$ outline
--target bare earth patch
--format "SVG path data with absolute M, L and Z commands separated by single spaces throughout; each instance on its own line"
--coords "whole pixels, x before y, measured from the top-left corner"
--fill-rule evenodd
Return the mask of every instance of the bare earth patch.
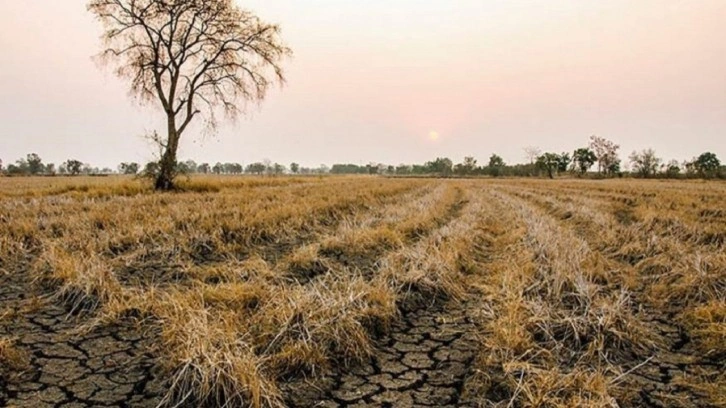
M 462 388 L 475 355 L 474 326 L 468 313 L 469 306 L 450 302 L 431 305 L 419 305 L 403 312 L 401 319 L 392 326 L 390 332 L 376 341 L 376 349 L 371 359 L 349 370 L 342 370 L 336 375 L 308 383 L 301 382 L 290 385 L 289 407 L 358 407 L 369 406 L 394 407 L 434 406 L 438 407 L 459 406 L 462 402 Z
M 0 276 L 0 310 L 5 316 L 0 322 L 0 337 L 12 337 L 16 339 L 14 346 L 27 357 L 24 365 L 14 372 L 0 372 L 0 406 L 19 407 L 81 407 L 104 406 L 154 407 L 161 401 L 165 392 L 163 379 L 154 368 L 155 360 L 151 354 L 155 333 L 152 329 L 144 331 L 128 322 L 121 321 L 111 326 L 83 331 L 78 329 L 89 318 L 69 316 L 68 309 L 48 300 L 39 300 L 43 295 L 20 274 Z

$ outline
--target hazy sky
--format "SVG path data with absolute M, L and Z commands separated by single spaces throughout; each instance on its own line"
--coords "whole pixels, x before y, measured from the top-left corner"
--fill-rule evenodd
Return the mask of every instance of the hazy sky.
M 524 161 L 523 147 L 533 145 L 558 152 L 584 146 L 592 133 L 620 142 L 624 159 L 632 150 L 653 147 L 662 158 L 686 159 L 710 149 L 726 160 L 726 0 L 304 0 L 240 0 L 240 4 L 257 12 L 264 19 L 282 24 L 284 37 L 296 54 L 287 64 L 288 84 L 243 118 L 221 129 L 216 137 L 203 137 L 197 132 L 184 134 L 181 156 L 209 162 L 232 161 L 245 163 L 266 158 L 285 163 L 297 161 L 306 165 L 339 162 L 421 162 L 443 155 L 459 161 L 465 155 L 473 155 L 483 162 L 495 151 L 511 162 Z M 91 60 L 100 49 L 100 25 L 85 11 L 86 0 L 0 0 L 0 157 L 6 164 L 33 150 L 47 161 L 59 162 L 72 157 L 101 166 L 114 166 L 121 161 L 145 161 L 152 158 L 152 150 L 140 135 L 159 126 L 162 113 L 155 108 L 139 107 L 127 93 L 127 84 Z M 432 131 L 440 136 L 431 141 Z

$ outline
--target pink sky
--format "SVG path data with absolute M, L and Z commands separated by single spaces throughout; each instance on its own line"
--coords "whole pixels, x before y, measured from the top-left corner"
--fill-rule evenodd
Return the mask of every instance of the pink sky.
M 687 159 L 709 149 L 726 161 L 726 5 L 726 0 L 495 1 L 489 0 L 251 0 L 238 3 L 279 24 L 295 55 L 288 63 L 288 84 L 238 122 L 224 126 L 216 137 L 187 133 L 181 156 L 209 162 L 228 161 L 247 163 L 265 158 L 284 163 L 295 161 L 308 165 L 339 162 L 421 162 L 444 155 L 457 161 L 470 154 L 483 162 L 494 152 L 511 162 L 524 161 L 523 147 L 534 145 L 546 150 L 569 151 L 585 145 L 592 133 L 620 142 L 624 159 L 632 150 L 653 147 L 663 159 Z M 86 0 L 25 0 L 0 2 L 0 44 L 5 56 L 0 67 L 0 158 L 9 163 L 32 150 L 48 161 L 60 162 L 72 157 L 101 166 L 113 166 L 122 161 L 152 160 L 152 151 L 140 135 L 159 126 L 161 115 L 155 108 L 137 106 L 126 92 L 128 85 L 94 63 L 91 57 L 98 52 L 100 27 L 85 10 Z M 428 136 L 433 130 L 441 136 L 435 143 Z

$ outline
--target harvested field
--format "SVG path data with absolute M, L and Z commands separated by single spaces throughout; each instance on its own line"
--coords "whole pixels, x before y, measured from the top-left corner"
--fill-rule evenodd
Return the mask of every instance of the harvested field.
M 102 406 L 196 406 L 331 407 L 376 406 L 588 407 L 725 407 L 726 401 L 726 185 L 716 182 L 608 180 L 486 180 L 392 179 L 373 177 L 198 177 L 183 182 L 184 193 L 155 194 L 134 179 L 114 178 L 0 179 L 0 406 L 67 407 Z

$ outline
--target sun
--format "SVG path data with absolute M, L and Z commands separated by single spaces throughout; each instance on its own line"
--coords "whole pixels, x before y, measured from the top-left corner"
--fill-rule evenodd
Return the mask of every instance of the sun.
M 440 134 L 436 131 L 433 130 L 429 132 L 429 138 L 431 141 L 435 141 L 439 140 L 440 136 Z

